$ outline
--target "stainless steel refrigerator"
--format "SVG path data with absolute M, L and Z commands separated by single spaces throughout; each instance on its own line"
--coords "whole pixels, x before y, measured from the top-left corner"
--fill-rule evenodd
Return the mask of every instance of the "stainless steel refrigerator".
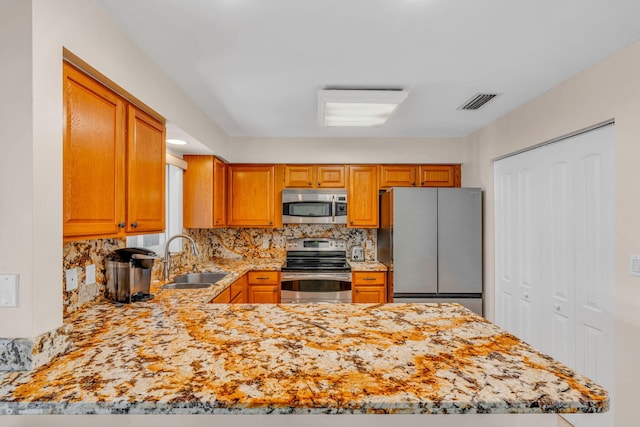
M 380 225 L 377 236 L 377 259 L 388 267 L 388 301 L 393 302 L 457 302 L 482 315 L 483 274 L 482 268 L 482 191 L 477 188 L 413 188 L 395 187 L 380 196 Z

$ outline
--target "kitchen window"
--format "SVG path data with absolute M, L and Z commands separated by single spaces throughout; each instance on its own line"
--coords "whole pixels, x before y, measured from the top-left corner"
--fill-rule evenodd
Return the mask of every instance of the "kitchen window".
M 154 251 L 161 256 L 164 252 L 164 246 L 169 237 L 178 234 L 182 233 L 183 201 L 183 168 L 167 163 L 166 178 L 166 225 L 164 233 L 129 236 L 126 243 L 128 247 L 143 247 Z M 181 240 L 176 239 L 170 246 L 171 252 L 181 252 Z

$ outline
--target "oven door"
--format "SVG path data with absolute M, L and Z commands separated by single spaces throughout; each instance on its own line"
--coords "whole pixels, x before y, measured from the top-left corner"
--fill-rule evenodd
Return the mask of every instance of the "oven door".
M 352 303 L 351 278 L 351 272 L 324 273 L 310 272 L 282 272 L 281 277 L 281 303 Z

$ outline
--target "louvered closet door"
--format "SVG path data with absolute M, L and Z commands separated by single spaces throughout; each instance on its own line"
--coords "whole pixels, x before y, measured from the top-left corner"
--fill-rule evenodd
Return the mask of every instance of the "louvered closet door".
M 613 129 L 610 125 L 495 162 L 494 166 L 495 198 L 495 273 L 496 323 L 543 351 L 603 385 L 611 394 L 613 390 L 613 271 L 614 233 L 613 200 L 614 192 Z M 578 415 L 567 417 L 576 427 L 597 426 L 613 426 L 613 411 L 600 415 Z

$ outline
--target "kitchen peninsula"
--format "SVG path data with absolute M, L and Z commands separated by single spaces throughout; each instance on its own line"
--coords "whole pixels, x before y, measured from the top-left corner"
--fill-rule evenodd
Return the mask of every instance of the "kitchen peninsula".
M 455 304 L 385 304 L 287 304 L 208 304 L 211 299 L 243 273 L 238 262 L 236 270 L 208 290 L 161 290 L 157 282 L 152 289 L 154 300 L 121 306 L 105 301 L 79 311 L 69 321 L 73 327 L 73 349 L 33 372 L 0 372 L 0 414 L 337 414 L 398 413 L 431 414 L 604 412 L 608 407 L 608 393 L 593 382 L 546 356 L 482 318 Z M 261 263 L 243 268 L 278 269 L 278 263 Z

